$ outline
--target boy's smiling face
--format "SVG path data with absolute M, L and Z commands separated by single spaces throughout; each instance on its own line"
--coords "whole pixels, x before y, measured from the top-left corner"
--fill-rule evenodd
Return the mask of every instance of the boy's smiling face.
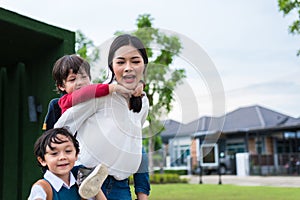
M 69 174 L 71 170 L 75 164 L 77 157 L 76 150 L 73 143 L 71 142 L 69 138 L 63 135 L 59 134 L 58 133 L 57 137 L 61 143 L 59 144 L 52 142 L 51 143 L 51 149 L 48 145 L 46 148 L 46 152 L 44 157 L 44 161 L 43 159 L 39 157 L 38 159 L 42 166 L 48 166 L 49 171 L 50 171 L 63 180 L 67 181 L 69 177 Z
M 91 83 L 90 79 L 88 75 L 85 71 L 86 70 L 81 69 L 77 74 L 73 73 L 73 71 L 74 70 L 70 69 L 69 73 L 66 79 L 67 80 L 63 80 L 63 85 L 58 87 L 60 90 L 66 92 L 66 93 L 70 93 L 74 92 L 74 91 L 79 89 L 84 86 L 90 85 Z

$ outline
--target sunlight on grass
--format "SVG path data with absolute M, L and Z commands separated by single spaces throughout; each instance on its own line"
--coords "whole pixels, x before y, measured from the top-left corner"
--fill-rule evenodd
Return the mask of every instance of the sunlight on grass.
M 165 184 L 161 185 L 157 184 L 151 184 L 151 192 L 149 200 L 197 200 L 201 199 L 210 200 L 254 200 L 252 199 L 261 200 L 300 200 L 300 188 L 269 187 L 265 186 L 245 186 L 223 185 L 215 185 L 205 184 L 201 185 L 195 184 Z

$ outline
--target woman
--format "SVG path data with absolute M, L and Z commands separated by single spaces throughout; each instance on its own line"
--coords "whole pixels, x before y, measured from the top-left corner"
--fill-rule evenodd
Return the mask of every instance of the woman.
M 116 93 L 97 99 L 93 99 L 75 106 L 67 110 L 60 118 L 55 127 L 68 126 L 73 134 L 77 133 L 77 138 L 81 147 L 81 153 L 79 156 L 80 163 L 86 166 L 95 166 L 102 163 L 108 167 L 109 176 L 102 186 L 102 189 L 108 199 L 131 199 L 130 190 L 127 178 L 132 174 L 138 171 L 142 158 L 142 127 L 148 113 L 149 104 L 146 96 L 141 97 L 133 101 Z M 114 81 L 128 89 L 135 89 L 143 77 L 148 61 L 146 50 L 141 41 L 136 37 L 127 34 L 116 37 L 111 45 L 108 58 L 108 66 L 112 73 L 111 82 Z M 147 178 L 148 173 L 142 174 L 138 181 L 145 180 L 141 187 L 136 192 L 139 199 L 147 199 L 150 190 L 149 181 Z

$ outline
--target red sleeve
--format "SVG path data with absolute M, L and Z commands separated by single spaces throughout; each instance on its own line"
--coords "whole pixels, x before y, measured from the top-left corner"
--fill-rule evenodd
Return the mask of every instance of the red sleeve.
M 109 85 L 107 84 L 93 84 L 86 86 L 74 91 L 73 93 L 67 94 L 63 96 L 59 99 L 58 103 L 63 113 L 69 108 L 75 105 L 91 99 L 96 97 L 100 97 L 105 96 L 109 94 Z

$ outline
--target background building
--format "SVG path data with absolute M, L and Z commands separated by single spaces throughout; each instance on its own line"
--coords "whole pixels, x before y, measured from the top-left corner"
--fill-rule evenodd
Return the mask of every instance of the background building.
M 236 153 L 249 153 L 249 174 L 267 175 L 276 174 L 300 174 L 300 118 L 294 118 L 257 105 L 237 109 L 220 117 L 204 117 L 187 124 L 181 124 L 171 120 L 165 121 L 165 130 L 160 134 L 165 145 L 167 161 L 165 167 L 186 169 L 191 172 L 200 167 L 201 163 L 205 165 L 205 160 L 209 160 L 213 163 L 203 166 L 207 173 L 220 168 L 222 173 L 236 173 Z M 217 150 L 215 154 L 209 154 L 209 152 L 213 153 L 215 143 Z M 207 152 L 203 153 L 203 146 L 206 146 Z M 212 155 L 217 156 L 212 158 L 206 157 Z M 222 124 L 222 128 L 220 128 L 219 124 Z

